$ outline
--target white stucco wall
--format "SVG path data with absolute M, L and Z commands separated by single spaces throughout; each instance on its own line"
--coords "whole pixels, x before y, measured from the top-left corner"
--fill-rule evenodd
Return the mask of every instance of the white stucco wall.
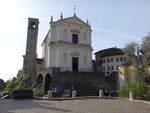
M 69 22 L 65 20 L 64 20 L 62 21 L 55 22 L 51 24 L 51 32 L 49 32 L 47 39 L 43 45 L 43 56 L 46 62 L 47 63 L 45 63 L 48 68 L 55 67 L 60 67 L 61 69 L 61 71 L 72 71 L 72 57 L 78 57 L 79 62 L 78 67 L 79 71 L 91 71 L 92 69 L 92 58 L 91 39 L 91 30 L 89 26 L 84 24 L 81 22 L 76 22 L 82 24 L 71 23 L 67 23 Z M 72 44 L 72 35 L 74 32 L 74 30 L 78 31 L 75 33 L 78 34 L 78 44 Z M 81 21 L 73 18 L 71 19 L 73 20 L 68 20 L 71 21 Z M 49 43 L 53 42 L 56 44 L 51 44 Z M 76 54 L 77 52 L 77 56 Z

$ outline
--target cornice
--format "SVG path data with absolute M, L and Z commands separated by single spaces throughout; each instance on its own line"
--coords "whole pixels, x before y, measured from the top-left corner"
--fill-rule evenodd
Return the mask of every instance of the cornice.
M 60 41 L 51 41 L 49 44 L 50 47 L 54 46 L 52 47 L 57 46 L 65 46 L 79 48 L 85 48 L 92 49 L 91 45 L 87 44 L 74 44 L 70 42 L 66 41 L 58 40 Z

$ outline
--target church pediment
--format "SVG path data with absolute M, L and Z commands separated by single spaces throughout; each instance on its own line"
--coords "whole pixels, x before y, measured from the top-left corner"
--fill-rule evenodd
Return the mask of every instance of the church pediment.
M 88 24 L 83 21 L 79 18 L 75 16 L 76 17 L 72 17 L 64 19 L 65 22 L 77 23 L 78 24 L 89 26 Z

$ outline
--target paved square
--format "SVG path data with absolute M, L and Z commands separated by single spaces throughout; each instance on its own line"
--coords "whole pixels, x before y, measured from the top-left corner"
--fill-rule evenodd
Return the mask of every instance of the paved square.
M 72 100 L 55 101 L 43 100 L 13 100 L 9 99 L 11 100 L 0 100 L 0 113 L 150 113 L 150 105 L 142 103 L 132 102 L 124 100 L 110 99 L 90 99 Z

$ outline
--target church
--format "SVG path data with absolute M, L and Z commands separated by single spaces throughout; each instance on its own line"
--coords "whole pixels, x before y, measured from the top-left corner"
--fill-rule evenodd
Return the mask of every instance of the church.
M 28 25 L 27 38 L 26 51 L 26 55 L 24 55 L 24 64 L 23 68 L 24 70 L 37 69 L 42 69 L 59 68 L 61 73 L 67 71 L 72 72 L 91 72 L 92 70 L 92 56 L 91 35 L 91 27 L 88 22 L 89 21 L 85 22 L 83 21 L 74 14 L 74 16 L 72 17 L 67 18 L 63 18 L 63 15 L 61 13 L 60 19 L 56 21 L 53 21 L 53 17 L 51 17 L 50 26 L 50 28 L 42 44 L 42 58 L 40 59 L 37 58 L 37 54 L 36 50 L 37 46 L 38 30 L 39 20 L 34 18 L 29 18 Z
M 104 76 L 104 72 L 94 72 L 92 64 L 92 56 L 91 35 L 92 31 L 88 21 L 86 23 L 74 14 L 72 17 L 65 18 L 64 19 L 62 13 L 60 17 L 61 18 L 56 21 L 53 20 L 53 17 L 51 17 L 50 24 L 50 28 L 44 39 L 42 43 L 42 58 L 37 58 L 37 44 L 38 36 L 39 18 L 28 18 L 27 38 L 26 47 L 26 52 L 24 56 L 23 65 L 23 69 L 18 72 L 18 76 L 21 76 L 25 78 L 31 77 L 33 79 L 33 83 L 37 81 L 43 83 L 44 89 L 44 93 L 47 94 L 47 91 L 51 88 L 61 87 L 63 89 L 69 89 L 73 86 L 77 91 L 79 95 L 93 95 L 97 94 L 98 90 L 103 88 L 116 90 L 117 83 L 116 80 L 118 79 L 113 76 Z
M 51 68 L 55 67 L 60 68 L 61 73 L 62 72 L 66 71 L 75 72 L 88 72 L 92 71 L 92 56 L 91 37 L 91 28 L 87 21 L 87 24 L 75 15 L 72 17 L 67 18 L 63 18 L 63 17 L 62 13 L 61 16 L 59 20 L 55 21 L 53 21 L 53 17 L 51 17 L 50 28 L 42 44 L 42 56 L 46 68 Z

